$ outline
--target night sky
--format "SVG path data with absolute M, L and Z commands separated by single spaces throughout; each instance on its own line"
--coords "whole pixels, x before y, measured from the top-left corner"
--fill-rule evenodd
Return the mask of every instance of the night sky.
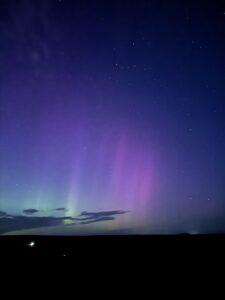
M 91 1 L 83 0 L 0 0 L 0 233 L 23 234 L 29 233 L 70 235 L 85 234 L 155 233 L 170 234 L 186 232 L 191 233 L 225 233 L 225 1 L 145 0 L 130 1 L 124 0 Z

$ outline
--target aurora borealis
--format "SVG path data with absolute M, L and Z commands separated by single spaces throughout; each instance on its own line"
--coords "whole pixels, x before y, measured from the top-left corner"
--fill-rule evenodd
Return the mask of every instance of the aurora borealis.
M 225 163 L 224 159 L 225 147 L 224 135 L 225 123 L 224 59 L 225 43 L 225 6 L 221 0 L 214 6 L 211 1 L 172 1 L 127 1 L 17 0 L 3 0 L 0 4 L 0 213 L 1 225 L 7 218 L 7 224 L 15 218 L 20 226 L 17 230 L 13 227 L 17 235 L 33 228 L 32 233 L 51 234 L 81 234 L 126 232 L 133 233 L 204 233 L 225 231 Z M 86 216 L 87 220 L 80 223 L 80 216 Z M 92 217 L 99 212 L 102 219 Z M 29 226 L 24 225 L 28 220 Z

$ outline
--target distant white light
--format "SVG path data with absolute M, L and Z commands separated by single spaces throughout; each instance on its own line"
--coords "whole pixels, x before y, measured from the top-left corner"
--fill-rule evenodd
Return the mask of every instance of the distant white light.
M 197 231 L 192 231 L 188 234 L 194 235 L 198 235 L 200 233 Z
M 33 241 L 32 241 L 27 245 L 30 247 L 34 247 L 35 246 L 35 242 Z

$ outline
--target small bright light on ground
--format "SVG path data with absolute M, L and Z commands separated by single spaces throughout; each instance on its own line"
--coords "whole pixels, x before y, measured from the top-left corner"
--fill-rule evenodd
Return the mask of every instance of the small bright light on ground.
M 32 241 L 27 245 L 30 247 L 34 247 L 35 246 L 35 242 L 33 241 Z

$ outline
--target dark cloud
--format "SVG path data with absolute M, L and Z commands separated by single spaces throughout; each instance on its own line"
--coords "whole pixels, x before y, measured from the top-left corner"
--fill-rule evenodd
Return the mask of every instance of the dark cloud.
M 0 217 L 5 216 L 7 216 L 7 213 L 3 212 L 4 211 L 0 211 Z
M 39 210 L 35 209 L 34 209 L 30 208 L 32 209 L 27 209 L 23 210 L 23 213 L 29 215 L 30 215 L 40 212 Z M 52 211 L 62 211 L 64 212 L 69 211 L 67 209 L 63 207 L 59 207 L 59 208 L 49 210 Z
M 64 220 L 68 220 L 74 222 L 66 225 L 68 226 L 75 225 L 82 225 L 99 222 L 107 221 L 111 221 L 115 220 L 116 215 L 127 213 L 124 211 L 115 211 L 93 212 L 84 212 L 80 214 L 80 217 L 76 218 L 70 217 L 72 216 L 60 217 L 49 216 L 47 217 L 34 216 L 32 215 L 39 211 L 35 209 L 26 209 L 22 212 L 32 216 L 24 216 L 10 215 L 5 212 L 0 211 L 0 234 L 6 233 L 12 231 L 17 231 L 21 230 L 32 229 L 42 227 L 48 227 L 53 226 L 64 225 Z M 57 210 L 65 210 L 61 208 L 56 209 Z
M 68 211 L 68 209 L 66 208 L 61 207 L 59 208 L 53 209 L 56 211 Z
M 24 215 L 25 214 L 27 214 L 31 215 L 36 213 L 40 211 L 36 209 L 27 209 L 23 210 Z
M 74 220 L 79 221 L 84 221 L 89 220 L 96 219 L 99 217 L 91 216 L 89 217 L 82 217 L 74 218 Z
M 73 218 L 71 217 L 50 217 L 52 216 L 46 217 L 41 217 L 15 216 L 11 216 L 7 215 L 4 217 L 0 218 L 0 234 L 2 234 L 7 232 L 21 230 L 37 228 L 42 227 L 46 227 L 53 226 L 62 225 L 64 220 L 73 220 Z
M 127 211 L 124 211 L 116 210 L 114 211 L 110 211 L 94 212 L 89 212 L 83 211 L 80 215 L 80 216 L 84 216 L 95 217 L 95 218 L 100 217 L 104 217 L 116 215 L 123 214 L 127 213 Z
M 111 211 L 93 212 L 87 212 L 85 211 L 80 214 L 79 218 L 76 218 L 77 221 L 80 221 L 80 224 L 87 224 L 99 222 L 106 221 L 110 221 L 115 220 L 115 216 L 118 215 L 127 213 L 127 211 L 114 210 L 116 211 Z
M 14 217 L 6 213 L 7 212 L 0 211 L 0 218 L 4 218 L 9 219 L 7 218 L 13 219 Z
M 116 219 L 113 217 L 101 217 L 99 218 L 95 218 L 91 220 L 87 221 L 83 221 L 79 224 L 87 224 L 99 222 L 106 221 L 111 221 Z

